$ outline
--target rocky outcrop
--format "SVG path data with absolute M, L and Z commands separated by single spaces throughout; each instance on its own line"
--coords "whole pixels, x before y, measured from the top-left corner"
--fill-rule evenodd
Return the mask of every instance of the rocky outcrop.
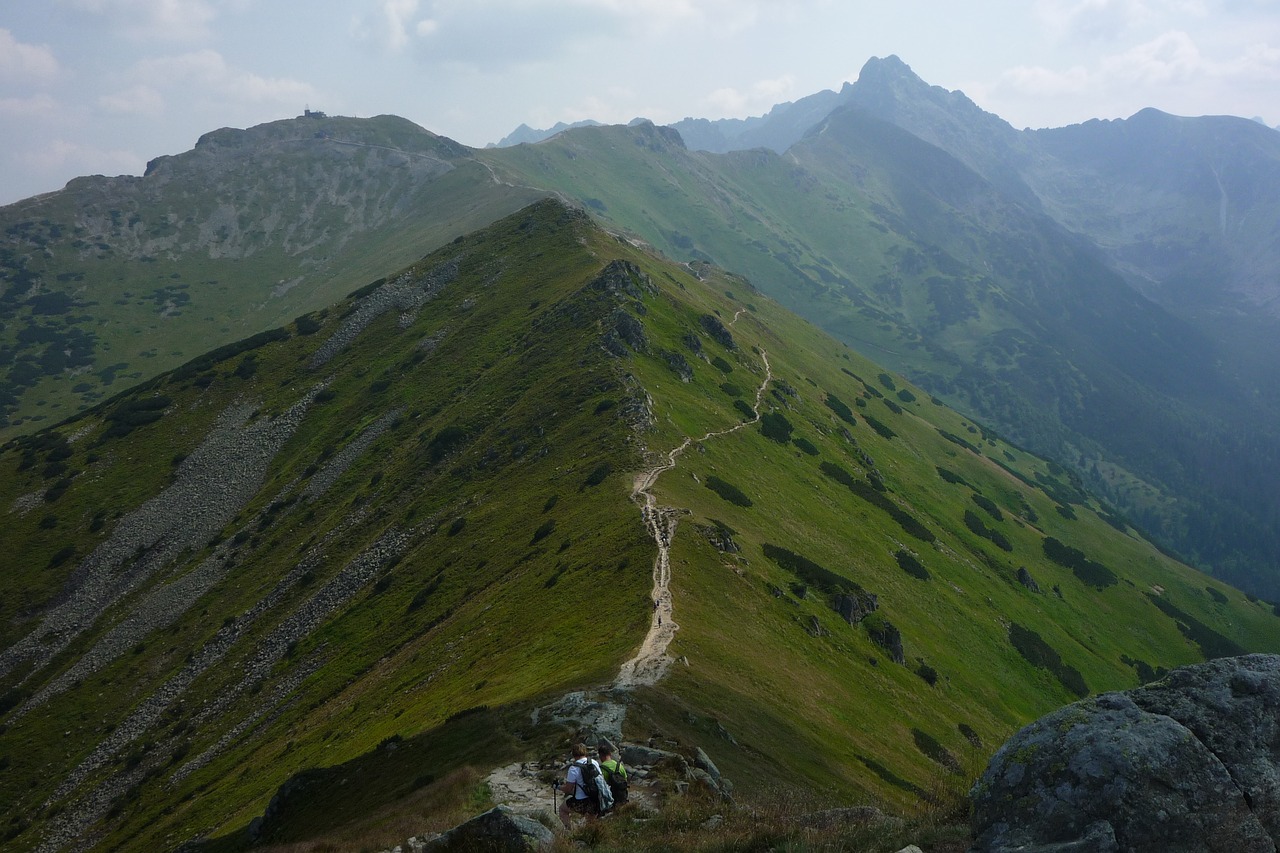
M 974 853 L 1009 851 L 1275 851 L 1280 835 L 1280 655 L 1253 655 L 1211 661 L 1177 670 L 1160 682 L 1122 693 L 1105 694 L 1062 708 L 1020 731 L 1001 748 L 973 790 Z
M 507 807 L 498 806 L 456 827 L 417 845 L 410 844 L 407 849 L 424 853 L 489 853 L 523 853 L 550 848 L 554 838 L 551 830 L 534 820 L 517 814 Z
M 654 294 L 658 292 L 648 275 L 638 265 L 626 260 L 616 259 L 609 262 L 601 272 L 589 285 L 592 289 L 620 297 L 625 296 L 640 300 L 646 293 Z
M 1019 567 L 1016 574 L 1017 581 L 1030 591 L 1038 593 L 1041 592 L 1039 585 L 1030 574 L 1025 567 Z
M 737 345 L 728 329 L 719 318 L 711 314 L 703 314 L 699 321 L 701 327 L 706 333 L 723 346 L 730 350 L 737 350 Z
M 603 344 L 606 350 L 615 357 L 625 357 L 628 353 L 628 347 L 636 352 L 647 352 L 649 343 L 643 326 L 639 320 L 622 308 L 617 308 L 613 315 L 611 327 L 604 337 Z
M 856 591 L 852 593 L 837 594 L 833 599 L 833 608 L 849 624 L 857 624 L 878 608 L 878 599 L 875 594 L 864 591 Z
M 664 360 L 671 371 L 683 382 L 688 382 L 692 380 L 693 376 L 693 369 L 685 357 L 678 352 L 669 350 L 660 350 L 658 354 Z

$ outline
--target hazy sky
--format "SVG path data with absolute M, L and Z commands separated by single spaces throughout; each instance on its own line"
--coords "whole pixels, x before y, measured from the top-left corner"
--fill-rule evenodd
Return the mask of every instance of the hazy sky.
M 538 127 L 587 118 L 617 123 L 642 115 L 662 124 L 687 116 L 742 117 L 853 79 L 868 57 L 897 54 L 929 83 L 959 90 L 1017 127 L 1059 126 L 1093 118 L 1125 117 L 1148 105 L 1181 115 L 1232 114 L 1280 123 L 1280 0 L 841 0 L 47 0 L 4 0 L 0 8 L 0 204 L 56 188 L 80 174 L 140 173 L 148 159 L 189 149 L 202 133 L 222 126 L 241 127 L 298 114 L 305 106 L 347 116 L 395 113 L 471 146 L 498 140 L 522 122 Z

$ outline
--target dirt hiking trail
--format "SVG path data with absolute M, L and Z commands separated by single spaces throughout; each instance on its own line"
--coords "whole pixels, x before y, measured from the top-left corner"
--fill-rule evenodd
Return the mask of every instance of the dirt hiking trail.
M 636 474 L 630 499 L 640 505 L 643 521 L 658 548 L 653 570 L 654 585 L 651 595 L 654 607 L 650 628 L 636 656 L 623 664 L 613 684 L 614 690 L 626 690 L 639 686 L 652 686 L 660 680 L 672 662 L 666 649 L 679 627 L 673 617 L 673 606 L 669 588 L 671 577 L 670 548 L 682 510 L 670 507 L 659 507 L 652 491 L 662 473 L 674 469 L 678 459 L 695 440 L 687 436 L 680 445 L 666 454 L 665 461 L 653 468 Z M 756 417 L 722 430 L 709 432 L 696 441 L 701 443 L 717 437 L 728 435 L 760 421 L 760 403 L 773 374 L 766 354 L 762 349 L 761 356 L 766 373 L 756 393 L 753 408 Z
M 574 692 L 535 712 L 532 719 L 571 723 L 597 737 L 608 736 L 615 744 L 620 743 L 627 693 L 638 686 L 653 686 L 664 676 L 673 661 L 666 651 L 679 626 L 675 621 L 670 585 L 671 579 L 670 547 L 683 509 L 659 506 L 653 491 L 661 474 L 676 467 L 678 459 L 696 440 L 687 436 L 680 445 L 666 453 L 661 463 L 634 476 L 631 498 L 640 508 L 643 520 L 658 549 L 653 568 L 653 611 L 650 627 L 636 655 L 622 665 L 613 683 L 599 692 Z M 564 774 L 566 757 L 548 757 L 541 760 L 519 762 L 495 769 L 487 779 L 493 801 L 526 815 L 555 814 L 556 801 L 547 779 Z M 758 422 L 764 394 L 773 376 L 766 352 L 760 351 L 765 375 L 756 393 L 753 408 L 756 417 L 725 429 L 706 433 L 697 443 L 733 433 Z M 654 794 L 648 790 L 643 771 L 633 774 L 632 800 L 644 804 L 652 801 Z

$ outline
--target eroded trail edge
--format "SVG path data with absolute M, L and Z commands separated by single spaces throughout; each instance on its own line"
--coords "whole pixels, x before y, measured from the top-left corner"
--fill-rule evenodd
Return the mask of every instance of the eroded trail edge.
M 687 436 L 681 444 L 667 453 L 663 462 L 655 467 L 636 474 L 630 499 L 639 505 L 644 523 L 659 549 L 654 561 L 652 598 L 654 609 L 649 630 L 636 656 L 623 664 L 612 688 L 625 690 L 640 686 L 653 686 L 663 677 L 673 660 L 667 653 L 668 646 L 679 626 L 675 621 L 670 587 L 671 573 L 670 548 L 682 510 L 671 507 L 660 507 L 652 491 L 662 473 L 674 469 L 679 458 L 696 439 Z M 760 353 L 765 370 L 765 375 L 756 393 L 753 408 L 756 417 L 725 429 L 709 432 L 696 441 L 700 443 L 736 432 L 759 421 L 763 396 L 772 377 L 771 367 L 766 354 L 762 349 Z

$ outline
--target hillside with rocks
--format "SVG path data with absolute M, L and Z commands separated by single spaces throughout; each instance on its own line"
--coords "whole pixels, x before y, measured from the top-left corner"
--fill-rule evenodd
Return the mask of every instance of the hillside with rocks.
M 606 737 L 634 752 L 659 816 L 640 810 L 620 827 L 664 826 L 668 842 L 695 825 L 709 843 L 732 824 L 725 800 L 762 816 L 779 784 L 807 794 L 808 812 L 864 806 L 907 821 L 953 796 L 1009 733 L 1074 698 L 1139 685 L 1181 665 L 1248 651 L 1280 651 L 1275 608 L 1175 562 L 1111 512 L 1062 467 L 1033 456 L 782 309 L 744 279 L 705 263 L 674 264 L 599 226 L 581 210 L 548 199 L 457 240 L 294 321 L 203 353 L 62 423 L 0 447 L 0 551 L 22 557 L 0 580 L 0 822 L 6 849 L 241 849 L 268 844 L 392 845 L 452 826 L 500 802 L 502 786 L 534 792 L 576 739 Z M 820 819 L 863 831 L 871 812 Z M 759 821 L 731 830 L 747 840 L 772 831 Z
M 211 348 L 272 328 L 342 297 L 355 281 L 367 281 L 410 263 L 423 252 L 507 214 L 542 194 L 497 184 L 466 148 L 392 115 L 369 119 L 298 117 L 241 130 L 225 128 L 204 134 L 189 152 L 152 159 L 143 177 L 80 177 L 61 190 L 0 208 L 0 436 L 24 433 L 63 418 Z

